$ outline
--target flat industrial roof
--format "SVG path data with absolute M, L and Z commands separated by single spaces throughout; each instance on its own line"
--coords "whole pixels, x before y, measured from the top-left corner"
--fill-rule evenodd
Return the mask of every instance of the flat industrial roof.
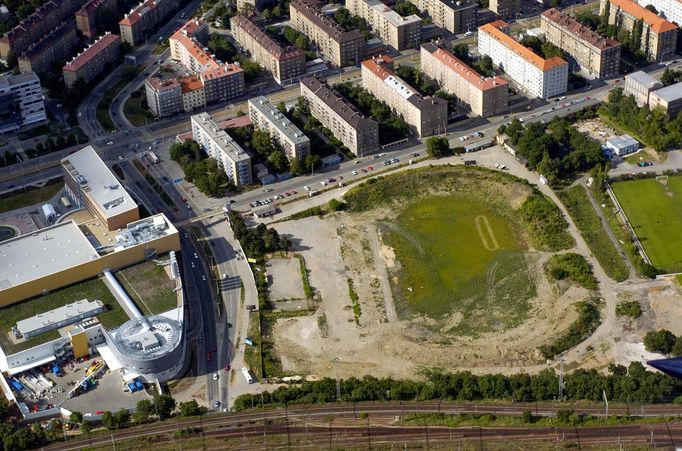
M 658 86 L 662 86 L 662 84 L 659 80 L 643 71 L 638 71 L 632 73 L 625 76 L 626 81 L 629 79 L 642 86 L 646 86 L 650 88 L 654 88 Z
M 138 208 L 136 203 L 102 160 L 92 146 L 88 146 L 62 159 L 62 163 L 72 175 L 74 179 L 80 183 L 83 190 L 99 207 L 106 217 L 112 217 L 133 209 Z
M 619 149 L 625 148 L 634 145 L 639 145 L 639 142 L 631 136 L 627 134 L 624 135 L 616 136 L 608 140 L 607 139 L 607 143 Z
M 669 103 L 678 100 L 682 98 L 682 82 L 658 89 L 652 92 L 651 95 L 654 95 L 665 101 Z
M 70 221 L 58 224 L 30 233 L 0 242 L 0 290 L 5 289 L 47 276 L 69 268 L 83 264 L 99 257 L 97 252 L 74 221 Z

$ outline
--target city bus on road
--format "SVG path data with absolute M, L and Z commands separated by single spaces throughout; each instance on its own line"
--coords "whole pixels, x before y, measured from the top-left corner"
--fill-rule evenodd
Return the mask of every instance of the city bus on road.
M 150 151 L 148 153 L 149 160 L 154 164 L 156 164 L 159 162 L 159 158 L 158 157 L 154 152 Z

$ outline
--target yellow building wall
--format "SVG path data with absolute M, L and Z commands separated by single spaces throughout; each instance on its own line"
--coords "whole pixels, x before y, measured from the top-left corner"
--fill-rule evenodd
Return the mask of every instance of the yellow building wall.
M 181 246 L 178 232 L 137 246 L 105 255 L 100 258 L 47 276 L 40 279 L 35 280 L 0 291 L 0 308 L 41 294 L 46 291 L 53 291 L 59 288 L 98 276 L 105 269 L 120 269 L 146 260 L 145 249 L 155 249 L 159 255 L 173 250 L 179 251 Z
M 71 343 L 73 348 L 74 356 L 76 358 L 84 357 L 89 355 L 89 350 L 87 333 L 83 330 L 74 334 L 70 334 Z

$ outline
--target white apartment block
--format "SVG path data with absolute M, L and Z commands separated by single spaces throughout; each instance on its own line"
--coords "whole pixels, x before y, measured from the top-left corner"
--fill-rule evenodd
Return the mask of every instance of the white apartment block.
M 192 116 L 191 120 L 192 132 L 194 140 L 205 150 L 209 157 L 215 159 L 218 164 L 225 172 L 230 181 L 237 186 L 244 186 L 252 183 L 252 177 L 251 158 L 225 131 L 221 129 L 215 121 L 211 118 L 209 114 L 204 112 Z
M 309 103 L 311 114 L 327 128 L 353 153 L 358 156 L 364 156 L 379 149 L 378 123 L 374 120 L 366 117 L 355 108 L 351 103 L 334 91 L 325 83 L 313 77 L 309 77 L 300 81 L 301 94 Z
M 478 4 L 471 0 L 408 0 L 412 3 L 420 10 L 427 12 L 432 19 L 434 24 L 445 29 L 454 34 L 464 33 L 469 31 L 473 32 L 477 28 Z
M 403 17 L 385 5 L 379 0 L 346 0 L 346 7 L 351 13 L 365 19 L 369 25 L 379 36 L 385 43 L 398 50 L 403 50 L 409 48 L 416 48 L 421 38 L 421 18 L 416 15 L 411 15 L 407 17 Z
M 18 131 L 21 127 L 41 123 L 47 120 L 43 95 L 39 78 L 34 72 L 15 75 L 8 74 L 0 75 L 0 134 Z
M 499 20 L 479 27 L 478 40 L 478 50 L 480 54 L 489 56 L 495 64 L 526 90 L 530 94 L 536 97 L 546 99 L 566 92 L 568 80 L 568 63 L 561 58 L 555 57 L 546 60 L 522 45 L 506 33 L 508 26 L 506 22 Z
M 664 16 L 667 21 L 675 23 L 679 25 L 682 24 L 682 3 L 678 0 L 637 0 L 636 3 L 643 7 L 651 5 L 656 8 L 656 9 L 660 15 Z
M 249 111 L 249 115 L 255 128 L 267 132 L 277 144 L 285 153 L 289 159 L 296 159 L 303 160 L 310 152 L 310 142 L 309 138 L 273 105 L 263 96 L 259 96 L 248 100 Z
M 420 68 L 422 72 L 432 79 L 437 81 L 441 89 L 455 96 L 470 107 L 472 112 L 482 117 L 494 116 L 508 111 L 508 82 L 500 77 L 483 77 L 447 50 L 432 43 L 426 43 L 421 46 Z
M 399 77 L 393 73 L 393 61 L 391 57 L 384 56 L 362 62 L 362 85 L 379 100 L 385 103 L 404 119 L 413 129 L 419 137 L 424 137 L 447 132 L 447 102 L 439 97 L 423 97 Z

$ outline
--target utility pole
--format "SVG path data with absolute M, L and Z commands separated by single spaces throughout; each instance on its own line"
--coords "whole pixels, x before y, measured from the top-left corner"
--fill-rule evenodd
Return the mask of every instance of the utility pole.
M 609 408 L 607 396 L 606 395 L 605 390 L 603 390 L 603 397 L 605 404 L 605 413 L 607 420 L 608 418 L 609 412 Z

